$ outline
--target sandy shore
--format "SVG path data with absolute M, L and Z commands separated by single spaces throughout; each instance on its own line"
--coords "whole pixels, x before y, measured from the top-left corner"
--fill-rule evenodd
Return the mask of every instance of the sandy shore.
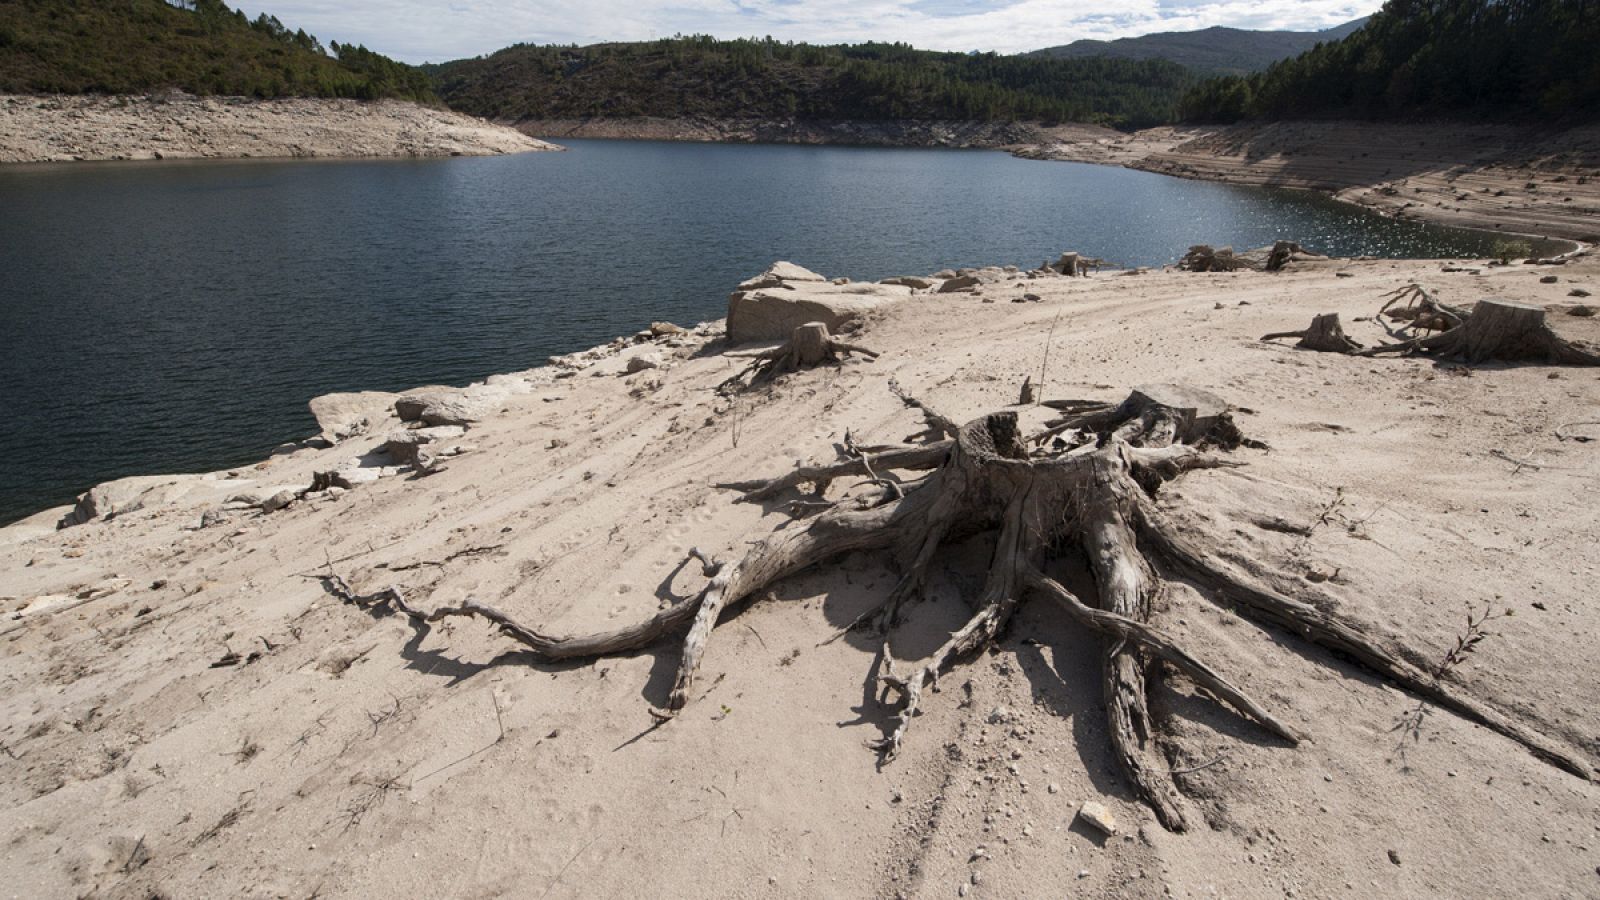
M 1098 643 L 1037 602 L 1025 607 L 996 652 L 958 667 L 928 699 L 900 758 L 880 770 L 864 746 L 888 721 L 868 678 L 877 642 L 864 635 L 826 641 L 895 584 L 888 557 L 864 552 L 793 577 L 714 632 L 695 700 L 670 726 L 652 728 L 679 656 L 675 643 L 590 665 L 540 665 L 478 622 L 442 623 L 420 638 L 403 622 L 335 602 L 312 576 L 329 561 L 361 591 L 397 586 L 424 609 L 474 598 L 560 634 L 636 621 L 704 585 L 688 547 L 732 559 L 756 536 L 795 527 L 785 505 L 740 504 L 713 483 L 784 473 L 798 459 L 829 460 L 847 430 L 863 443 L 896 442 L 921 427 L 888 390 L 891 378 L 958 420 L 1013 406 L 1025 375 L 1044 382 L 1043 397 L 1118 400 L 1138 383 L 1179 380 L 1238 404 L 1240 427 L 1272 449 L 1237 451 L 1245 469 L 1195 472 L 1162 496 L 1172 513 L 1295 593 L 1438 660 L 1456 640 L 1467 604 L 1514 608 L 1452 678 L 1595 759 L 1600 753 L 1597 443 L 1558 439 L 1558 425 L 1595 419 L 1600 387 L 1593 370 L 1491 365 L 1467 371 L 1418 359 L 1360 359 L 1263 344 L 1255 338 L 1337 310 L 1360 341 L 1382 337 L 1372 317 L 1386 291 L 1420 280 L 1455 304 L 1498 295 L 1547 306 L 1562 335 L 1600 340 L 1600 319 L 1573 317 L 1570 290 L 1600 285 L 1600 262 L 1586 258 L 1558 267 L 1470 268 L 1425 261 L 1322 261 L 1274 275 L 1157 273 L 999 282 L 976 294 L 918 294 L 883 307 L 854 339 L 882 357 L 785 377 L 769 393 L 728 400 L 713 389 L 746 362 L 724 356 L 717 326 L 573 356 L 560 365 L 497 377 L 477 391 L 480 417 L 430 477 L 395 475 L 265 513 L 225 499 L 308 485 L 316 472 L 367 463 L 397 423 L 384 396 L 346 398 L 372 426 L 330 449 L 309 448 L 159 489 L 145 508 L 55 531 L 61 509 L 0 531 L 1 709 L 0 877 L 18 896 L 326 896 L 996 897 L 1579 896 L 1600 892 L 1600 789 L 1542 763 L 1507 738 L 1432 709 L 1413 738 L 1398 730 L 1418 701 L 1325 652 L 1241 622 L 1188 583 L 1174 582 L 1153 618 L 1312 737 L 1292 749 L 1210 702 L 1180 677 L 1153 694 L 1154 714 L 1181 784 L 1193 832 L 1167 834 L 1135 799 L 1107 749 Z M 951 548 L 893 642 L 898 658 L 923 658 L 964 618 L 989 553 L 981 541 Z M 1109 840 L 1073 820 L 1083 800 L 1104 802 L 1121 825 Z M 1263 513 L 1318 527 L 1301 537 L 1256 525 Z
M 1494 125 L 1377 124 L 1353 122 L 1303 122 L 1211 128 L 1161 128 L 1129 135 L 1042 143 L 1019 152 L 1029 158 L 1116 164 L 1183 177 L 1316 190 L 1400 218 L 1591 243 L 1600 242 L 1600 126 L 1554 132 Z
M 512 130 L 464 115 L 407 102 L 296 99 L 266 101 L 177 95 L 130 97 L 0 95 L 0 163 L 23 162 L 205 158 L 424 157 L 497 154 L 560 149 Z

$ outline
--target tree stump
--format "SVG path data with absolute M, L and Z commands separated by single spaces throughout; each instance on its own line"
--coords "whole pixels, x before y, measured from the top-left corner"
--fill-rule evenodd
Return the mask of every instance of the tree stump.
M 1600 356 L 1559 337 L 1550 329 L 1546 321 L 1546 312 L 1542 307 L 1503 299 L 1486 299 L 1478 303 L 1450 330 L 1429 337 L 1380 346 L 1364 351 L 1364 356 L 1395 352 L 1418 352 L 1475 364 L 1490 360 L 1546 362 L 1552 364 L 1600 366 Z
M 1177 527 L 1156 500 L 1160 487 L 1190 471 L 1238 466 L 1213 452 L 1244 444 L 1225 403 L 1211 394 L 1178 385 L 1141 387 L 1120 404 L 1069 404 L 1077 413 L 1047 435 L 1023 435 L 1015 412 L 986 414 L 959 426 L 907 394 L 900 399 L 921 412 L 931 435 L 927 442 L 864 450 L 847 441 L 845 460 L 801 468 L 773 480 L 725 485 L 752 502 L 770 500 L 807 482 L 816 488 L 806 506 L 825 510 L 801 525 L 779 528 L 712 573 L 698 596 L 621 629 L 569 637 L 553 637 L 474 600 L 424 611 L 394 588 L 359 594 L 331 569 L 321 579 L 331 595 L 371 611 L 403 614 L 420 633 L 447 617 L 484 618 L 540 660 L 561 660 L 631 652 L 683 631 L 683 652 L 662 720 L 687 704 L 713 629 L 724 613 L 796 573 L 858 551 L 890 550 L 903 574 L 879 606 L 845 629 L 868 626 L 883 634 L 876 664 L 885 697 L 897 696 L 885 735 L 871 744 L 887 763 L 900 749 L 925 694 L 949 668 L 992 647 L 1027 598 L 1043 599 L 1068 621 L 1103 638 L 1102 677 L 1112 750 L 1138 793 L 1168 829 L 1183 830 L 1187 821 L 1168 764 L 1154 746 L 1160 736 L 1147 704 L 1149 679 L 1165 677 L 1161 662 L 1291 747 L 1305 737 L 1299 725 L 1283 720 L 1150 620 L 1152 601 L 1174 578 L 1184 578 L 1224 607 L 1328 649 L 1403 687 L 1519 741 L 1543 759 L 1587 779 L 1591 770 L 1584 756 L 1473 697 L 1459 684 L 1409 662 L 1423 654 L 1371 635 L 1360 624 L 1340 619 L 1324 597 L 1282 594 L 1224 561 L 1225 549 L 1202 532 Z M 905 670 L 897 667 L 890 640 L 903 607 L 920 597 L 947 544 L 986 532 L 995 541 L 981 588 L 968 598 L 974 613 L 930 656 Z M 1085 560 L 1095 593 L 1081 599 L 1058 580 L 1057 569 Z M 845 476 L 869 476 L 872 493 L 855 489 L 829 501 L 829 484 Z M 907 469 L 928 475 L 906 484 L 887 476 Z
M 1179 269 L 1195 272 L 1231 272 L 1243 269 L 1253 269 L 1249 261 L 1235 254 L 1231 247 L 1214 248 L 1209 245 L 1196 245 L 1191 247 L 1178 264 Z
M 1348 337 L 1345 333 L 1338 313 L 1327 313 L 1315 316 L 1308 328 L 1300 331 L 1274 333 L 1263 336 L 1260 340 L 1265 341 L 1294 337 L 1299 339 L 1297 347 L 1321 352 L 1354 353 L 1362 348 L 1361 344 Z
M 723 384 L 724 388 L 742 385 L 746 376 L 751 376 L 749 384 L 757 384 L 781 374 L 828 363 L 834 363 L 851 354 L 859 354 L 875 360 L 880 354 L 867 348 L 833 339 L 826 324 L 821 322 L 812 322 L 798 326 L 792 331 L 790 340 L 776 348 L 752 353 L 733 352 L 726 355 L 737 357 L 750 356 L 752 360 L 751 364 Z

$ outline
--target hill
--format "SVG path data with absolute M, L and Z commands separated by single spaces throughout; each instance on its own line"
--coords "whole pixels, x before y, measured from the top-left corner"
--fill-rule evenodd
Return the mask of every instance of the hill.
M 1364 27 L 1344 41 L 1324 44 L 1254 75 L 1214 79 L 1196 88 L 1183 102 L 1183 118 L 1196 122 L 1231 122 L 1246 118 L 1270 119 L 1346 117 L 1401 120 L 1422 116 L 1463 119 L 1593 120 L 1600 112 L 1600 62 L 1593 49 L 1600 40 L 1600 10 L 1594 0 L 1432 0 L 1390 0 Z
M 287 97 L 397 98 L 426 101 L 435 99 L 427 78 L 417 70 L 359 46 L 330 42 L 326 47 L 302 30 L 291 31 L 275 18 L 264 14 L 253 21 L 218 0 L 189 0 L 177 5 L 160 0 L 119 0 L 115 3 L 68 0 L 0 0 L 0 93 L 47 94 L 137 94 L 173 88 L 199 95 L 231 95 L 264 98 Z
M 1190 32 L 1164 32 L 1110 41 L 1084 40 L 1031 52 L 1028 56 L 1064 59 L 1109 58 L 1136 60 L 1160 59 L 1174 62 L 1203 74 L 1244 74 L 1265 69 L 1274 62 L 1295 56 L 1314 47 L 1319 43 L 1340 40 L 1360 29 L 1368 19 L 1362 18 L 1323 31 L 1253 31 L 1219 26 Z
M 882 121 L 921 120 L 1008 120 L 1097 122 L 1122 127 L 1141 127 L 1172 120 L 1178 99 L 1195 78 L 1171 62 L 1106 59 L 1064 60 L 920 51 L 902 43 L 820 46 L 763 40 L 721 40 L 697 36 L 648 42 L 573 47 L 516 45 L 486 57 L 427 67 L 441 96 L 453 109 L 499 120 L 566 119 L 590 117 L 696 117 Z

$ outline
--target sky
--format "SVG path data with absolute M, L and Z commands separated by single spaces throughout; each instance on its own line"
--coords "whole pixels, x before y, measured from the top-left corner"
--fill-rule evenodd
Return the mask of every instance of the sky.
M 1081 38 L 1109 39 L 1161 31 L 1187 31 L 1217 25 L 1251 29 L 1320 30 L 1376 11 L 1382 0 L 984 0 L 442 0 L 342 0 L 231 0 L 253 18 L 264 10 L 292 29 L 303 29 L 325 41 L 354 42 L 408 63 L 437 62 L 486 54 L 515 43 L 587 43 L 646 40 L 682 34 L 708 34 L 721 38 L 772 36 L 777 39 L 818 43 L 854 43 L 870 40 L 907 42 L 923 49 L 1012 53 L 1068 43 Z

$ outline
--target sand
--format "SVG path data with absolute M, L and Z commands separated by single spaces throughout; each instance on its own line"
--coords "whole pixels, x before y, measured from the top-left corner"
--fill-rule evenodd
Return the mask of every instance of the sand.
M 416 157 L 483 155 L 560 149 L 512 130 L 465 115 L 406 102 L 299 99 L 263 101 L 228 97 L 200 97 L 171 93 L 137 97 L 0 95 L 0 163 L 23 162 L 205 158 Z
M 782 507 L 740 504 L 713 482 L 781 474 L 797 459 L 828 459 L 847 428 L 862 441 L 895 441 L 919 428 L 886 387 L 892 378 L 961 420 L 1013 404 L 1025 374 L 1044 383 L 1043 397 L 1116 399 L 1141 382 L 1182 380 L 1240 405 L 1240 425 L 1272 449 L 1239 451 L 1246 469 L 1194 473 L 1164 496 L 1181 521 L 1278 574 L 1275 581 L 1439 659 L 1455 641 L 1468 605 L 1513 608 L 1455 674 L 1481 696 L 1600 758 L 1597 443 L 1558 440 L 1558 425 L 1600 418 L 1596 371 L 1493 364 L 1470 371 L 1417 359 L 1366 360 L 1265 345 L 1254 339 L 1336 310 L 1359 341 L 1382 336 L 1372 316 L 1384 292 L 1418 279 L 1455 304 L 1498 295 L 1546 305 L 1564 336 L 1600 341 L 1600 321 L 1568 315 L 1570 288 L 1600 284 L 1600 261 L 1563 265 L 1447 272 L 1440 262 L 1326 261 L 1275 275 L 1111 274 L 1020 282 L 973 294 L 919 295 L 891 306 L 855 337 L 881 358 L 787 377 L 769 396 L 728 402 L 713 389 L 744 362 L 723 356 L 716 329 L 605 353 L 583 370 L 541 368 L 497 378 L 504 399 L 459 442 L 471 447 L 428 478 L 389 477 L 334 498 L 198 529 L 202 513 L 233 493 L 296 484 L 374 448 L 392 423 L 331 449 L 305 449 L 194 483 L 173 502 L 56 532 L 57 511 L 0 531 L 1 729 L 0 882 L 20 897 L 726 896 L 969 897 L 1593 896 L 1600 893 L 1600 789 L 1541 763 L 1508 739 L 1435 709 L 1412 741 L 1396 729 L 1418 702 L 1322 651 L 1238 620 L 1187 584 L 1174 584 L 1154 618 L 1313 737 L 1296 749 L 1280 744 L 1172 678 L 1152 701 L 1175 758 L 1203 768 L 1181 779 L 1194 831 L 1169 835 L 1134 798 L 1107 749 L 1096 641 L 1031 603 L 995 651 L 954 671 L 928 699 L 900 759 L 880 770 L 864 745 L 887 721 L 867 679 L 875 643 L 863 636 L 822 643 L 895 583 L 887 558 L 863 553 L 789 579 L 715 631 L 694 702 L 669 726 L 651 729 L 679 656 L 675 645 L 591 664 L 539 665 L 482 624 L 459 621 L 418 639 L 405 624 L 333 601 L 312 575 L 328 561 L 363 591 L 394 584 L 426 608 L 475 597 L 558 634 L 634 620 L 704 584 L 688 547 L 727 557 L 791 519 Z M 921 658 L 961 619 L 986 551 L 977 543 L 945 554 L 935 584 L 894 640 L 900 659 Z M 1251 525 L 1261 512 L 1311 524 L 1343 496 L 1327 524 L 1305 539 Z M 1073 818 L 1084 800 L 1103 803 L 1120 826 L 1107 840 Z M 662 365 L 626 375 L 626 357 L 640 353 Z
M 1160 128 L 1118 137 L 1041 143 L 1020 152 L 1030 158 L 1110 163 L 1190 178 L 1315 190 L 1395 216 L 1449 225 L 1595 243 L 1600 237 L 1600 127 L 1538 130 L 1500 125 L 1434 124 L 1377 124 L 1354 122 L 1290 122 L 1222 128 Z

